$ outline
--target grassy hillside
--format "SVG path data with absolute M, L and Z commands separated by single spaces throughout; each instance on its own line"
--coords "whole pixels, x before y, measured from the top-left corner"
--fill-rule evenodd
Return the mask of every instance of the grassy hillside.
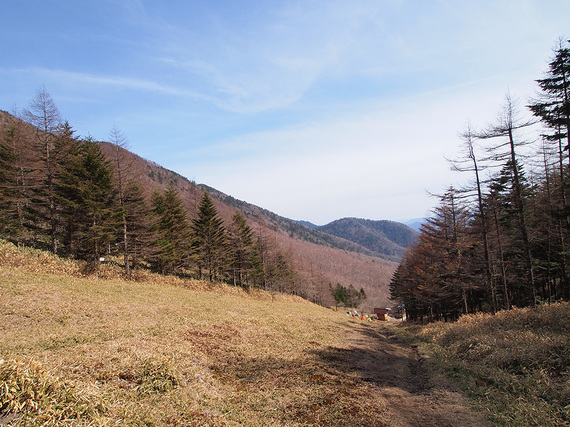
M 80 264 L 38 251 L 17 247 L 0 240 L 0 424 L 21 425 L 274 426 L 340 425 L 363 426 L 412 425 L 486 426 L 482 413 L 500 425 L 567 425 L 570 420 L 569 363 L 569 304 L 506 312 L 493 316 L 466 316 L 456 324 L 406 325 L 399 323 L 363 322 L 295 297 L 161 276 L 139 273 L 134 282 L 123 281 L 113 265 L 103 265 L 97 276 L 84 277 Z M 479 414 L 473 412 L 458 389 L 443 378 L 436 364 L 478 399 Z M 432 357 L 427 360 L 409 340 L 399 337 L 407 334 L 421 341 Z
M 10 411 L 20 417 L 29 412 L 32 424 L 47 421 L 57 425 L 68 423 L 112 425 L 303 425 L 312 417 L 315 423 L 330 424 L 338 418 L 354 425 L 374 424 L 374 420 L 383 410 L 383 403 L 361 402 L 359 396 L 371 387 L 365 382 L 341 374 L 319 356 L 319 351 L 346 346 L 344 335 L 352 326 L 344 314 L 314 305 L 296 297 L 263 293 L 246 293 L 238 288 L 150 276 L 143 281 L 127 282 L 113 278 L 113 267 L 106 266 L 97 278 L 81 277 L 80 268 L 72 262 L 58 260 L 41 252 L 21 250 L 3 242 L 0 248 L 0 378 L 9 388 L 0 392 L 0 413 Z

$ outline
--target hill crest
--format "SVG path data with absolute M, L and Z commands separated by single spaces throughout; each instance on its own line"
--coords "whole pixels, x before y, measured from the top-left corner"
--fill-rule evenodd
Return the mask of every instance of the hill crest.
M 131 174 L 141 185 L 148 199 L 154 191 L 162 191 L 171 184 L 178 192 L 191 219 L 195 217 L 197 207 L 204 191 L 208 191 L 212 197 L 221 218 L 228 224 L 237 209 L 246 216 L 248 223 L 256 233 L 262 234 L 277 248 L 288 255 L 297 274 L 293 285 L 296 293 L 314 302 L 325 305 L 335 305 L 329 287 L 339 283 L 347 286 L 352 285 L 358 289 L 363 288 L 369 297 L 365 304 L 368 308 L 390 305 L 388 285 L 400 258 L 397 251 L 378 251 L 362 245 L 359 241 L 330 233 L 320 227 L 312 228 L 278 215 L 265 209 L 234 198 L 204 184 L 198 184 L 149 160 L 143 158 L 120 147 L 131 166 Z M 5 112 L 0 112 L 0 130 L 5 129 L 18 119 Z M 116 146 L 108 142 L 99 142 L 102 152 L 111 159 Z
M 415 244 L 418 234 L 417 232 L 406 225 L 398 222 L 386 220 L 373 220 L 350 217 L 337 220 L 316 229 L 353 242 L 371 251 L 379 257 L 388 259 L 399 260 L 404 256 L 406 249 Z

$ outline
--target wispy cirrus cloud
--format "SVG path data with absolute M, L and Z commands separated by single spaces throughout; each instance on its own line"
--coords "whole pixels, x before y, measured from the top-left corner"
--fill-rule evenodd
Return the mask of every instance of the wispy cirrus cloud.
M 320 79 L 330 73 L 346 72 L 349 63 L 365 37 L 372 39 L 376 33 L 370 34 L 370 19 L 369 8 L 358 4 L 345 4 L 341 2 L 329 2 L 308 7 L 296 2 L 258 10 L 254 27 L 229 15 L 219 13 L 210 29 L 208 43 L 203 43 L 195 30 L 166 24 L 161 31 L 158 24 L 155 29 L 161 40 L 167 40 L 160 55 L 160 60 L 185 74 L 184 82 L 189 85 L 200 84 L 199 91 L 212 100 L 221 108 L 240 113 L 250 114 L 278 108 L 286 108 L 302 99 Z
M 206 99 L 209 98 L 194 91 L 161 84 L 151 80 L 131 77 L 92 74 L 88 73 L 83 73 L 58 69 L 53 69 L 38 67 L 27 67 L 25 68 L 14 69 L 10 72 L 32 74 L 42 79 L 69 85 L 73 84 L 112 87 L 117 88 L 117 87 L 135 91 L 145 91 L 158 93 L 166 95 L 190 97 Z

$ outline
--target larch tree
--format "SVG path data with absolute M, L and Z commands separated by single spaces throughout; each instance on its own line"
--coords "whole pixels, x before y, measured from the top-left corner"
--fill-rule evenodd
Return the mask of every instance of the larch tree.
M 491 262 L 489 250 L 489 224 L 483 198 L 484 186 L 484 181 L 481 173 L 487 169 L 487 165 L 483 163 L 477 154 L 475 144 L 477 139 L 469 123 L 464 131 L 461 135 L 464 153 L 460 159 L 450 160 L 453 170 L 460 172 L 468 172 L 473 174 L 474 181 L 472 186 L 463 190 L 466 193 L 474 192 L 475 198 L 477 224 L 478 224 L 483 247 L 484 269 L 484 278 L 486 286 L 490 293 L 490 304 L 494 313 L 497 309 L 496 284 L 492 277 L 491 266 Z
M 296 274 L 290 253 L 284 252 L 280 249 L 275 235 L 270 235 L 264 232 L 260 225 L 255 241 L 256 257 L 255 269 L 254 272 L 258 286 L 266 290 L 292 293 L 294 294 L 298 292 L 297 286 L 295 284 Z
M 440 203 L 434 210 L 434 215 L 423 225 L 416 245 L 410 249 L 392 278 L 390 288 L 392 298 L 405 306 L 411 319 L 446 320 L 455 319 L 461 314 L 472 313 L 480 299 L 479 278 L 470 268 L 472 255 L 471 243 L 468 231 L 471 218 L 468 209 L 460 201 L 457 190 L 451 187 L 440 198 Z
M 122 233 L 120 239 L 122 246 L 125 274 L 129 281 L 131 277 L 130 265 L 131 266 L 130 258 L 132 257 L 130 250 L 133 246 L 129 241 L 130 236 L 129 223 L 127 220 L 126 191 L 131 172 L 131 162 L 128 157 L 126 151 L 129 147 L 126 136 L 115 126 L 111 130 L 109 136 L 109 141 L 113 146 L 113 159 L 115 178 L 118 195 L 118 202 L 120 206 L 120 211 L 122 227 Z
M 36 156 L 36 166 L 34 188 L 35 204 L 38 209 L 40 216 L 37 221 L 37 226 L 46 230 L 51 250 L 57 254 L 57 221 L 54 188 L 54 176 L 58 167 L 59 155 L 58 149 L 55 139 L 56 134 L 61 122 L 61 116 L 50 94 L 43 87 L 37 91 L 28 108 L 23 113 L 24 119 L 35 127 L 36 131 L 32 143 Z
M 537 285 L 540 289 L 541 298 L 546 296 L 545 300 L 550 301 L 563 296 L 567 281 L 567 256 L 564 250 L 565 244 L 565 222 L 558 208 L 559 194 L 556 188 L 556 174 L 554 165 L 549 160 L 549 152 L 546 141 L 543 140 L 542 150 L 538 153 L 542 158 L 542 170 L 535 184 L 533 197 L 529 199 L 530 226 L 533 231 L 534 261 L 537 274 L 535 278 Z
M 505 98 L 505 103 L 496 124 L 492 125 L 485 131 L 478 135 L 480 138 L 490 140 L 498 140 L 500 141 L 488 147 L 495 160 L 511 167 L 512 187 L 512 193 L 514 205 L 516 211 L 517 223 L 520 234 L 526 273 L 526 285 L 529 291 L 534 294 L 535 290 L 533 262 L 525 209 L 525 200 L 523 194 L 523 186 L 521 174 L 522 167 L 519 162 L 520 153 L 519 151 L 521 147 L 529 143 L 516 137 L 516 132 L 532 125 L 530 121 L 520 122 L 515 102 L 508 93 Z M 534 306 L 534 296 L 532 303 Z

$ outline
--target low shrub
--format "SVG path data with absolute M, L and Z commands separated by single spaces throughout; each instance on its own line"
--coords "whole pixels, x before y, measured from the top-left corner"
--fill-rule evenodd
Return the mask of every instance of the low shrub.
M 570 332 L 568 326 L 570 322 L 570 303 L 559 303 L 548 306 L 502 311 L 494 315 L 482 313 L 464 316 L 455 323 L 439 322 L 422 327 L 418 337 L 428 343 L 434 356 L 453 377 L 461 382 L 466 389 L 475 396 L 493 417 L 494 422 L 507 425 L 566 425 L 570 423 Z
M 37 363 L 0 359 L 0 415 L 10 415 L 21 424 L 44 425 L 60 425 L 71 422 L 76 423 L 82 421 L 87 424 L 102 417 L 106 410 L 104 403 L 91 392 L 87 390 L 80 390 L 50 374 Z

